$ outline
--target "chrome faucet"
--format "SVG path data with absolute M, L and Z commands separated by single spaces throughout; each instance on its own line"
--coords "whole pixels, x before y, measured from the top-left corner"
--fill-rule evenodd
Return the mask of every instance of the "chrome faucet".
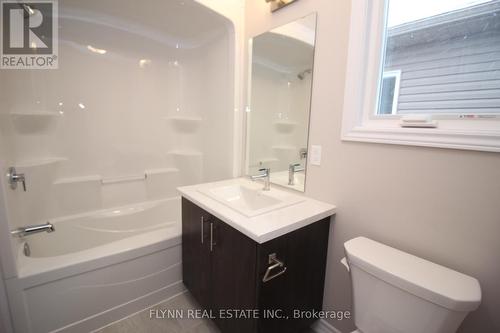
M 262 174 L 252 176 L 250 177 L 252 181 L 255 181 L 259 179 L 263 179 L 264 181 L 264 186 L 263 191 L 269 191 L 270 189 L 270 168 L 263 168 L 258 170 L 263 173 L 260 173 Z
M 307 148 L 301 148 L 299 151 L 300 160 L 301 159 L 305 159 L 307 158 L 307 154 L 308 154 Z
M 17 183 L 21 182 L 23 186 L 23 189 L 26 193 L 26 189 L 25 176 L 23 173 L 17 173 L 16 169 L 13 167 L 8 168 L 7 178 L 10 185 L 11 189 L 15 190 L 17 187 Z
M 289 170 L 288 168 L 289 173 L 288 178 L 288 185 L 292 185 L 291 186 L 295 185 L 295 172 L 304 171 L 305 169 L 304 167 L 300 167 L 300 164 L 296 163 L 291 163 L 293 164 L 289 164 Z
M 55 231 L 55 229 L 54 225 L 48 222 L 44 224 L 43 224 L 24 227 L 21 227 L 11 231 L 11 235 L 17 237 L 22 237 L 46 231 L 50 233 Z

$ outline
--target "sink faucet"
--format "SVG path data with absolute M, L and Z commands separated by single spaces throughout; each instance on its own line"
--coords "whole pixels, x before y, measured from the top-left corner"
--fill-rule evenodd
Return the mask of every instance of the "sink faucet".
M 46 231 L 50 233 L 55 231 L 55 229 L 54 225 L 48 222 L 44 224 L 30 226 L 22 227 L 16 229 L 11 231 L 11 235 L 17 237 L 21 237 Z
M 258 170 L 262 173 L 261 174 L 252 176 L 250 177 L 252 181 L 254 181 L 260 179 L 264 179 L 264 186 L 263 190 L 265 191 L 269 191 L 270 189 L 270 168 L 263 168 Z
M 289 173 L 288 178 L 288 185 L 292 185 L 291 186 L 295 185 L 295 172 L 304 171 L 305 169 L 304 167 L 300 167 L 300 164 L 296 163 L 291 163 L 293 164 L 289 164 L 289 170 L 288 168 Z

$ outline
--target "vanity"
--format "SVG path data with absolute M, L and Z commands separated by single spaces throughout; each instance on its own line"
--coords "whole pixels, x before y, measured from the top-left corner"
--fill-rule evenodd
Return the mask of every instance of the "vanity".
M 182 248 L 184 284 L 205 311 L 202 316 L 212 318 L 223 333 L 298 333 L 307 329 L 315 320 L 312 312 L 322 310 L 322 304 L 330 219 L 335 212 L 334 206 L 305 197 L 307 165 L 309 120 L 310 112 L 316 26 L 316 15 L 314 13 L 252 38 L 251 71 L 248 84 L 250 88 L 245 113 L 247 128 L 245 167 L 244 173 L 249 177 L 179 188 L 182 198 Z
M 182 247 L 184 284 L 205 311 L 206 316 L 214 320 L 223 333 L 278 332 L 302 332 L 316 320 L 307 315 L 322 308 L 322 304 L 330 219 L 335 212 L 334 206 L 273 186 L 270 191 L 262 191 L 262 182 L 255 182 L 242 178 L 179 188 L 182 197 Z M 299 316 L 297 311 L 306 311 Z

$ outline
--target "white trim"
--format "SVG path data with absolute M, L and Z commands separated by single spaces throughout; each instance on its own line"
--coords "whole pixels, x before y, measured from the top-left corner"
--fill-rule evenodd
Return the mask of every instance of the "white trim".
M 341 139 L 345 141 L 355 141 L 433 147 L 500 152 L 500 122 L 498 117 L 487 118 L 482 116 L 472 119 L 458 115 L 451 116 L 433 115 L 433 119 L 440 119 L 438 128 L 400 128 L 398 115 L 377 115 L 379 90 L 381 86 L 379 81 L 383 70 L 384 35 L 387 33 L 385 27 L 387 0 L 352 0 L 351 21 L 345 89 Z
M 317 321 L 311 326 L 311 328 L 315 333 L 342 333 L 342 332 L 331 325 L 323 319 L 321 319 Z
M 490 133 L 477 131 L 473 132 L 446 131 L 433 128 L 387 128 L 365 127 L 358 126 L 353 128 L 341 138 L 344 140 L 351 141 L 405 145 L 456 149 L 495 152 L 500 152 L 500 137 L 498 133 Z

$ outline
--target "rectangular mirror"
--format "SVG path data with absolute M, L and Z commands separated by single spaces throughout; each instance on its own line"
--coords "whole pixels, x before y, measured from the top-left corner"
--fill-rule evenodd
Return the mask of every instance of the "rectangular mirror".
M 282 26 L 276 28 L 255 37 L 250 41 L 251 51 L 251 72 L 249 86 L 249 104 L 247 110 L 247 144 L 246 163 L 248 175 L 259 174 L 259 169 L 270 168 L 270 179 L 272 183 L 301 191 L 305 191 L 305 184 L 308 138 L 316 28 L 316 14 L 314 13 Z

